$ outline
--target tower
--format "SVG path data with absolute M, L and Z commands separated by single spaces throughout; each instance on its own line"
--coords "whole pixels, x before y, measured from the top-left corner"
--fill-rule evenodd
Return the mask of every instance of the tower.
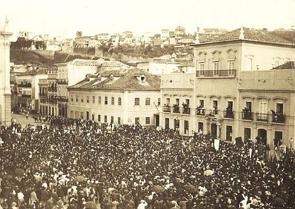
M 8 19 L 6 18 L 5 22 L 3 26 L 4 27 L 0 27 L 0 124 L 3 125 L 9 125 L 11 122 L 11 100 L 10 79 L 10 38 L 12 34 L 12 33 L 8 32 Z

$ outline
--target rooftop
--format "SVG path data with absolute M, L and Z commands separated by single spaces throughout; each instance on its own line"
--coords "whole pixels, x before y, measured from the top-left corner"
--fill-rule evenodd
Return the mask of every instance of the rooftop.
M 278 34 L 270 32 L 266 30 L 255 29 L 251 28 L 241 28 L 221 34 L 198 34 L 199 42 L 199 44 L 203 44 L 214 43 L 225 42 L 241 40 L 271 44 L 275 44 L 284 45 L 295 46 L 294 42 L 291 41 Z M 243 34 L 243 38 L 240 37 L 242 32 Z
M 147 73 L 145 71 L 137 69 L 124 69 L 126 70 L 121 70 L 105 71 L 98 73 L 94 75 L 89 73 L 86 78 L 74 85 L 69 87 L 69 89 L 84 90 L 88 90 L 92 89 L 97 90 L 131 90 L 146 91 L 150 91 L 154 90 L 155 91 L 160 90 L 160 77 L 158 76 Z

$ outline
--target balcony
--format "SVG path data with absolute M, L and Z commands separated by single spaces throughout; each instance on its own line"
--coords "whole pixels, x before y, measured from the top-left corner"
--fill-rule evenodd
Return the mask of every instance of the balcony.
M 275 123 L 285 123 L 285 115 L 282 113 L 274 113 L 276 112 L 272 113 L 272 122 Z
M 182 113 L 185 114 L 190 114 L 190 108 L 188 107 L 184 107 Z
M 269 121 L 268 116 L 268 114 L 266 113 L 256 113 L 256 119 L 257 121 L 268 122 Z
M 225 111 L 224 112 L 224 118 L 233 119 L 234 119 L 234 112 L 231 110 L 227 110 Z
M 180 113 L 180 109 L 179 105 L 175 104 L 174 106 L 173 104 L 173 113 Z
M 226 69 L 228 70 L 216 70 L 218 71 L 210 70 L 197 70 L 196 73 L 196 77 L 235 77 L 236 75 L 236 69 L 230 69 L 232 70 Z
M 57 97 L 57 101 L 62 102 L 68 102 L 68 99 L 64 96 L 57 96 L 56 99 Z
M 204 107 L 198 107 L 196 110 L 196 115 L 205 115 L 205 111 Z
M 57 92 L 57 88 L 55 87 L 49 87 L 48 90 L 48 92 Z
M 219 110 L 215 108 L 216 109 L 212 109 L 210 112 L 211 115 L 217 115 L 219 111 Z
M 32 86 L 32 84 L 30 83 L 21 83 L 17 85 L 18 87 L 23 88 L 31 88 Z
M 68 81 L 64 79 L 58 79 L 57 82 L 57 84 L 64 84 L 64 85 L 68 84 Z
M 242 112 L 241 113 L 242 119 L 245 120 L 253 120 L 253 112 L 248 111 L 244 111 Z
M 167 105 L 164 105 L 163 108 L 163 112 L 170 113 L 171 111 L 171 106 Z

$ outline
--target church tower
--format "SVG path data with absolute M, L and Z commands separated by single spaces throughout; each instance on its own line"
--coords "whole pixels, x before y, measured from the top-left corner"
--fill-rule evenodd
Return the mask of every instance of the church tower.
M 3 125 L 9 125 L 11 122 L 11 100 L 10 79 L 10 38 L 12 34 L 12 33 L 8 32 L 8 19 L 6 18 L 5 22 L 3 26 L 4 27 L 0 27 L 0 124 Z

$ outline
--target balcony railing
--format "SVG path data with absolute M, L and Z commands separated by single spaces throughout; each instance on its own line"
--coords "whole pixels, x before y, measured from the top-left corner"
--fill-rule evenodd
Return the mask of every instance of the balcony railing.
M 64 79 L 58 79 L 57 82 L 57 84 L 68 84 L 68 81 Z
M 241 114 L 242 119 L 245 120 L 253 120 L 253 112 L 246 111 L 242 111 Z
M 273 113 L 272 116 L 272 122 L 277 123 L 285 123 L 285 115 L 282 113 Z
M 17 85 L 18 87 L 27 88 L 31 88 L 32 86 L 32 84 L 30 83 L 21 83 Z
M 196 110 L 196 115 L 205 115 L 205 109 L 202 107 L 198 107 Z
M 236 69 L 228 69 L 226 70 L 197 70 L 196 73 L 196 77 L 235 77 L 236 75 Z
M 170 113 L 171 111 L 171 106 L 167 105 L 164 105 L 163 108 L 163 112 Z
M 269 120 L 268 115 L 270 114 L 264 113 L 256 113 L 256 120 L 259 121 L 268 122 Z
M 57 92 L 57 88 L 49 87 L 48 90 L 50 92 Z
M 182 113 L 185 114 L 190 114 L 190 108 L 188 107 L 184 107 Z
M 177 105 L 173 105 L 173 113 L 180 113 L 180 107 Z
M 210 115 L 217 115 L 219 111 L 218 109 L 214 109 L 210 110 Z
M 224 111 L 224 118 L 234 119 L 234 112 L 233 111 L 227 110 L 228 111 Z

